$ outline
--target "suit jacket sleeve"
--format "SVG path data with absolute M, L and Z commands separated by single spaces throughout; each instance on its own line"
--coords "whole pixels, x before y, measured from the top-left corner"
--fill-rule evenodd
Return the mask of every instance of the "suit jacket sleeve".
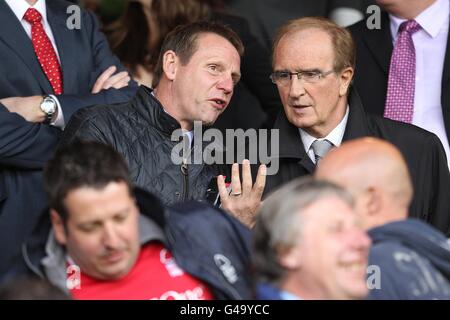
M 65 129 L 58 145 L 58 148 L 71 144 L 75 140 L 77 139 L 90 141 L 94 141 L 106 144 L 111 145 L 111 141 L 107 138 L 107 134 L 105 132 L 107 126 L 103 124 L 102 118 L 92 114 L 89 107 L 84 109 L 80 110 L 74 114 Z
M 4 106 L 0 104 L 0 165 L 25 169 L 41 169 L 52 155 L 60 135 L 61 131 L 54 127 L 42 124 L 38 124 L 29 122 L 17 114 L 9 112 Z
M 92 12 L 87 11 L 83 11 L 84 18 L 82 23 L 82 28 L 87 34 L 94 56 L 95 70 L 92 71 L 89 87 L 92 88 L 99 75 L 109 67 L 113 65 L 117 67 L 117 72 L 127 71 L 122 65 L 117 57 L 111 51 L 106 38 L 100 30 L 98 20 Z M 61 105 L 66 123 L 68 122 L 73 113 L 83 107 L 101 104 L 110 104 L 123 103 L 129 101 L 134 95 L 138 87 L 137 83 L 131 80 L 128 86 L 121 89 L 113 89 L 103 90 L 97 94 L 87 94 L 83 95 L 73 94 L 64 94 L 57 97 Z
M 450 233 L 450 174 L 444 149 L 438 137 L 434 134 L 430 136 L 430 152 L 423 155 L 426 160 L 430 162 L 432 170 L 424 175 L 430 175 L 429 183 L 431 183 L 429 190 L 435 190 L 431 197 L 432 201 L 436 206 L 429 217 L 429 222 L 440 230 L 449 237 Z

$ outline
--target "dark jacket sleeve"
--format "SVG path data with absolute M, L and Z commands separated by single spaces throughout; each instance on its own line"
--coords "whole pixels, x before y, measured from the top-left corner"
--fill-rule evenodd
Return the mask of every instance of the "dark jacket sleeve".
M 28 122 L 18 114 L 9 112 L 1 103 L 0 106 L 0 165 L 25 169 L 41 169 L 53 153 L 55 147 L 61 132 L 60 130 L 54 127 L 43 124 L 39 124 Z
M 106 120 L 97 113 L 96 111 L 94 115 L 91 109 L 94 107 L 87 107 L 89 108 L 84 108 L 75 113 L 67 125 L 58 144 L 58 148 L 69 144 L 77 139 L 89 141 L 94 141 L 106 144 L 111 144 L 108 135 L 105 131 L 109 130 L 107 126 L 103 124 Z
M 431 196 L 432 203 L 436 205 L 432 213 L 429 217 L 429 222 L 444 233 L 448 238 L 450 235 L 450 174 L 444 149 L 441 142 L 437 136 L 433 134 L 434 135 L 430 135 L 429 147 L 430 151 L 423 155 L 425 161 L 429 162 L 431 169 L 429 173 L 431 179 L 429 180 L 431 184 L 430 189 L 435 191 Z
M 89 87 L 92 88 L 100 74 L 108 68 L 113 65 L 117 67 L 117 72 L 127 71 L 121 64 L 119 60 L 111 51 L 106 38 L 100 30 L 99 23 L 94 14 L 88 11 L 83 11 L 84 18 L 83 21 L 83 30 L 87 33 L 86 36 L 89 40 L 94 56 L 95 69 L 91 73 L 91 78 Z M 113 104 L 127 102 L 134 96 L 138 87 L 137 83 L 132 79 L 128 86 L 121 89 L 113 89 L 103 90 L 96 94 L 76 95 L 78 94 L 64 94 L 57 97 L 61 105 L 66 123 L 67 123 L 74 112 L 83 107 L 101 104 Z

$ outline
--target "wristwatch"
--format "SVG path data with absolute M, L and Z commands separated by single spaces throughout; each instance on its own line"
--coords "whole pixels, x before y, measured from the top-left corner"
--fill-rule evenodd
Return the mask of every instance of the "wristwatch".
M 46 116 L 46 119 L 44 123 L 49 124 L 51 121 L 57 109 L 57 104 L 56 100 L 52 97 L 48 95 L 47 95 L 43 97 L 43 100 L 40 105 L 40 109 L 43 111 Z

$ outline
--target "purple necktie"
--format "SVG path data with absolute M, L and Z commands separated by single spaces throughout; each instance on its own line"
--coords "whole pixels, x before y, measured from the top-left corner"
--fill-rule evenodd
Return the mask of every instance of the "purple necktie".
M 413 118 L 415 84 L 416 64 L 415 47 L 411 36 L 422 27 L 414 20 L 408 20 L 400 25 L 399 30 L 399 34 L 395 44 L 391 59 L 389 72 L 387 96 L 384 117 L 403 122 L 411 123 Z

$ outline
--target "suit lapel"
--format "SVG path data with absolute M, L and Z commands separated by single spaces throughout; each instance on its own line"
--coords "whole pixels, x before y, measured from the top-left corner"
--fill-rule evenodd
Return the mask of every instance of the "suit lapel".
M 71 90 L 76 84 L 76 77 L 71 76 L 76 74 L 77 63 L 77 55 L 81 52 L 74 50 L 73 45 L 77 43 L 77 39 L 74 37 L 78 30 L 70 30 L 67 26 L 67 20 L 69 16 L 66 12 L 66 6 L 61 5 L 61 3 L 57 1 L 47 1 L 47 19 L 52 30 L 58 50 L 61 66 L 63 77 L 63 88 L 64 92 L 71 92 Z
M 447 43 L 445 56 L 443 74 L 442 80 L 443 86 L 443 90 L 447 89 L 448 91 L 449 87 L 445 85 L 448 85 L 450 78 L 450 32 L 448 32 Z
M 349 96 L 349 115 L 342 142 L 366 136 L 371 136 L 365 112 L 364 111 L 361 100 L 358 94 L 354 88 L 351 88 Z
M 446 130 L 447 137 L 450 138 L 450 32 L 448 32 L 447 44 L 446 49 L 442 78 L 441 89 L 441 100 L 444 122 Z
M 450 32 L 448 32 L 447 44 L 446 49 L 444 64 L 443 74 L 442 79 L 442 91 L 444 97 L 444 93 L 448 93 L 450 90 Z M 447 107 L 447 108 L 450 112 L 450 101 L 442 101 L 443 107 Z
M 299 130 L 287 120 L 286 116 L 283 110 L 279 112 L 274 128 L 279 130 L 279 156 L 272 154 L 272 157 L 285 158 L 298 159 L 298 164 L 302 166 L 308 173 L 312 173 L 315 169 L 315 164 L 311 160 L 307 154 L 304 148 L 300 135 Z
M 3 41 L 10 49 L 16 53 L 16 54 L 30 70 L 29 77 L 35 77 L 43 91 L 49 93 L 53 91 L 48 80 L 43 72 L 36 55 L 31 40 L 27 35 L 20 22 L 6 3 L 2 0 L 0 2 L 0 20 L 3 27 L 0 30 L 0 41 Z
M 390 61 L 393 49 L 392 40 L 392 36 L 390 30 L 390 23 L 388 14 L 386 12 L 382 12 L 381 29 L 374 29 L 367 32 L 363 32 L 363 40 L 366 45 L 369 49 L 370 53 L 372 54 L 384 73 L 388 74 L 389 70 Z
M 0 175 L 0 203 L 5 199 L 8 197 L 8 193 L 5 184 L 3 175 L 4 174 Z

